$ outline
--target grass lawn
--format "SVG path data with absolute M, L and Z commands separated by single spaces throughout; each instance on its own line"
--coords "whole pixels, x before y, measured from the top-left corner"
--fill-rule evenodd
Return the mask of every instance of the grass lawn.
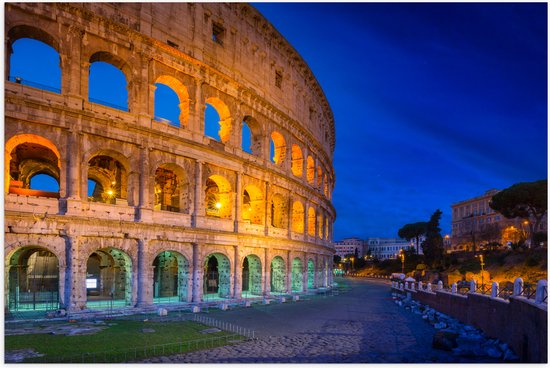
M 212 338 L 234 335 L 226 331 L 204 334 L 198 332 L 210 327 L 198 323 L 187 321 L 161 322 L 155 322 L 112 320 L 105 323 L 114 325 L 107 327 L 103 330 L 91 335 L 70 336 L 45 334 L 33 334 L 5 336 L 5 351 L 33 348 L 35 351 L 46 355 L 45 357 L 25 359 L 25 362 L 51 362 L 60 361 L 62 356 L 64 362 L 71 355 L 70 362 L 121 362 L 145 358 L 153 356 L 166 355 L 224 345 L 240 338 L 236 336 L 229 338 L 220 338 L 214 342 Z M 142 332 L 143 328 L 155 330 L 155 332 Z M 171 344 L 164 347 L 152 347 L 152 345 Z

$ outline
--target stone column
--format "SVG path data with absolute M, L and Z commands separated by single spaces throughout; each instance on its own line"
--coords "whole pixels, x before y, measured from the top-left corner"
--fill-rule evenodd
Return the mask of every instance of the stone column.
M 147 256 L 147 241 L 138 238 L 137 243 L 138 248 L 137 271 L 138 275 L 137 296 L 137 306 L 145 306 L 153 304 L 153 281 L 154 269 L 150 261 Z
M 139 176 L 139 216 L 138 220 L 141 222 L 152 222 L 153 218 L 153 212 L 151 200 L 150 191 L 154 186 L 151 182 L 151 178 L 149 161 L 149 149 L 144 146 L 140 146 L 140 162 L 141 172 Z
M 305 256 L 303 260 L 302 273 L 302 291 L 305 292 L 308 290 L 308 260 L 307 253 L 305 253 Z
M 234 286 L 233 297 L 237 299 L 241 299 L 242 295 L 242 263 L 240 262 L 239 253 L 239 247 L 238 245 L 234 247 L 234 280 L 233 284 Z
M 68 311 L 79 311 L 85 308 L 87 296 L 86 291 L 86 283 L 87 261 L 86 256 L 79 247 L 78 242 L 78 238 L 64 236 L 66 249 L 65 253 L 66 257 L 66 260 L 64 300 L 65 306 Z
M 234 228 L 234 232 L 237 233 L 239 232 L 239 223 L 242 222 L 242 200 L 243 196 L 242 185 L 242 174 L 239 172 L 237 172 L 236 175 L 235 203 L 235 207 Z
M 66 171 L 65 169 L 66 176 L 63 181 L 60 177 L 60 183 L 62 182 L 66 183 L 65 197 L 66 205 L 66 214 L 71 215 L 79 215 L 81 212 L 81 201 L 85 196 L 80 195 L 86 193 L 81 191 L 83 189 L 81 171 L 81 148 L 82 134 L 75 130 L 71 130 L 67 138 L 68 141 L 65 160 L 64 159 Z
M 265 204 L 264 225 L 265 223 L 264 233 L 267 237 L 269 234 L 269 229 L 271 222 L 271 202 L 270 183 L 266 181 L 265 186 Z
M 87 99 L 87 94 L 83 94 L 83 90 L 82 86 L 84 74 L 88 75 L 87 71 L 81 70 L 81 63 L 84 31 L 75 25 L 67 26 L 67 35 L 66 42 L 62 42 L 60 53 L 60 65 L 62 74 L 61 79 L 61 94 L 66 97 L 68 107 L 80 110 L 83 105 L 83 101 Z M 88 81 L 86 78 L 86 93 Z
M 292 291 L 292 266 L 291 252 L 289 251 L 287 251 L 287 260 L 286 264 L 287 264 L 286 268 L 287 278 L 286 291 L 287 293 L 291 293 Z
M 193 242 L 193 280 L 192 289 L 193 291 L 192 302 L 197 303 L 202 301 L 203 293 L 203 269 L 200 258 L 200 249 L 199 244 Z
M 287 217 L 287 235 L 288 239 L 292 239 L 292 212 L 293 200 L 294 196 L 291 192 L 288 197 L 287 204 L 286 219 Z
M 83 100 L 89 102 L 89 82 L 90 62 L 87 60 L 81 60 L 79 72 L 80 72 L 80 90 L 79 95 L 82 96 Z
M 204 217 L 204 203 L 202 186 L 203 166 L 202 162 L 197 160 L 195 163 L 195 181 L 194 196 L 193 200 L 194 206 L 191 221 L 192 227 L 197 227 L 197 222 L 199 217 Z
M 314 262 L 314 271 L 313 288 L 316 289 L 319 287 L 319 281 L 318 283 L 319 273 L 319 259 L 318 255 L 315 255 L 313 260 Z
M 268 248 L 265 248 L 264 253 L 264 257 L 265 259 L 263 263 L 264 265 L 264 272 L 263 272 L 265 276 L 264 283 L 264 295 L 269 297 L 270 293 L 271 289 L 270 290 L 271 282 L 271 266 L 269 258 L 269 252 Z

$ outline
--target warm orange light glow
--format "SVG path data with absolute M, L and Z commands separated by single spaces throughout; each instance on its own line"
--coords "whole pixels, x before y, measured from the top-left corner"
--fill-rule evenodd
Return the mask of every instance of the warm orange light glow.
M 219 209 L 222 207 L 222 204 L 219 202 L 216 202 L 215 206 L 218 210 Z
M 110 197 L 111 196 L 115 193 L 111 190 L 108 190 L 107 193 Z

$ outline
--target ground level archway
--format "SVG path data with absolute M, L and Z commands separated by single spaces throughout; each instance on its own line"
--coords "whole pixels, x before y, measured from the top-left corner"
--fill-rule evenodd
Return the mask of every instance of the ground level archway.
M 301 259 L 299 258 L 294 258 L 292 264 L 292 291 L 294 292 L 298 292 L 303 291 L 303 264 Z
M 242 266 L 242 296 L 246 298 L 247 297 L 251 297 L 258 296 L 262 295 L 262 270 L 261 261 L 259 257 L 255 255 L 250 255 L 244 258 Z
M 204 265 L 204 271 L 203 300 L 210 300 L 218 298 L 227 298 L 231 296 L 231 269 L 228 257 L 220 253 L 214 253 L 207 256 Z
M 315 267 L 314 260 L 310 259 L 307 264 L 307 284 L 308 289 L 313 289 L 315 286 Z
M 273 258 L 271 265 L 271 289 L 270 287 L 271 293 L 286 293 L 286 275 L 285 264 L 283 258 L 279 256 Z
M 59 308 L 59 261 L 55 254 L 44 248 L 40 247 L 28 246 L 17 250 L 10 256 L 6 271 L 7 277 L 6 284 L 7 282 L 6 307 L 10 312 L 17 311 L 40 310 L 54 310 Z
M 153 274 L 153 303 L 186 302 L 188 299 L 188 290 L 189 264 L 186 258 L 178 252 L 172 251 L 163 251 L 156 256 L 153 262 L 154 271 Z

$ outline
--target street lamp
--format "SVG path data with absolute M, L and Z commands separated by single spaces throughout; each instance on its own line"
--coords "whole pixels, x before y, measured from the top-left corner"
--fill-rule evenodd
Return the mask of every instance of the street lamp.
M 404 270 L 405 256 L 403 249 L 401 249 L 399 255 L 401 259 L 402 265 L 402 274 L 404 274 Z
M 485 263 L 484 262 L 483 255 L 481 254 L 475 257 L 479 257 L 480 261 L 481 271 L 481 288 L 483 294 L 484 286 L 484 276 L 483 271 L 484 273 L 484 267 Z

